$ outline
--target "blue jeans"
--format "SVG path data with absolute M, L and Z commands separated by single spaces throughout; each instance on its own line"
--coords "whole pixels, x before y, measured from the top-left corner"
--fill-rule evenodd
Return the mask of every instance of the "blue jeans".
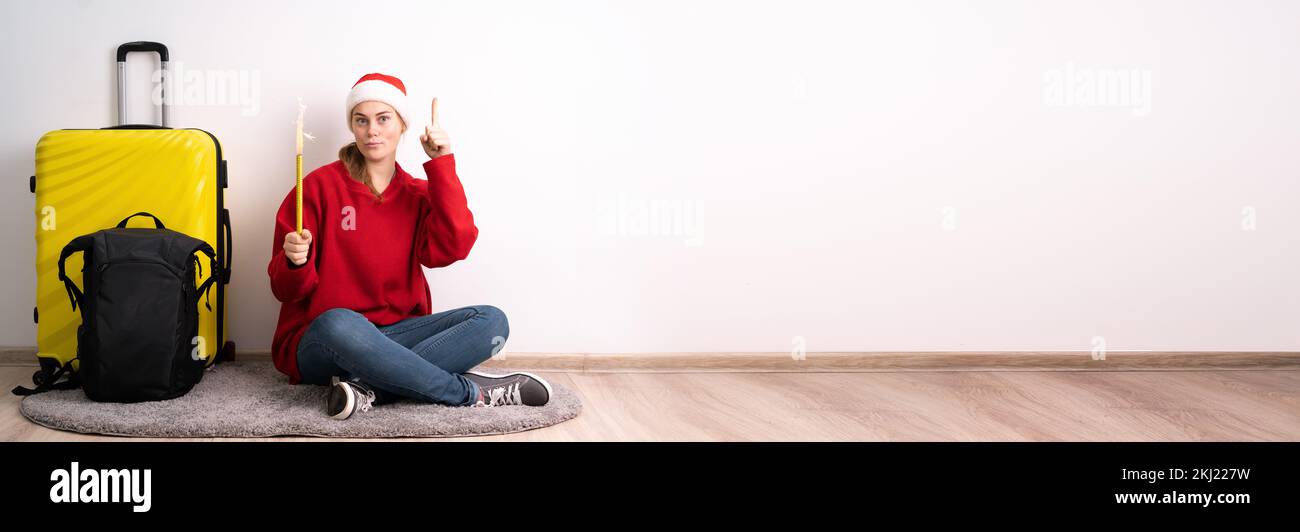
M 455 406 L 471 405 L 478 399 L 478 386 L 461 375 L 490 358 L 498 345 L 503 345 L 509 334 L 508 319 L 500 309 L 487 304 L 459 308 L 428 315 L 409 318 L 387 326 L 376 326 L 363 315 L 347 308 L 333 308 L 321 314 L 310 323 L 299 343 L 297 361 L 302 383 L 326 385 L 335 375 L 344 380 L 356 378 L 376 391 L 376 404 L 391 402 L 398 396 Z

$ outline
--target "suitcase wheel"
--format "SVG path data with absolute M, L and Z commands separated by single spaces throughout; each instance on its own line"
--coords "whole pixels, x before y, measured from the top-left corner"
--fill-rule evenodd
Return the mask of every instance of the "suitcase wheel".
M 222 347 L 219 353 L 217 361 L 220 362 L 225 362 L 234 361 L 236 357 L 235 344 L 233 341 L 227 341 Z

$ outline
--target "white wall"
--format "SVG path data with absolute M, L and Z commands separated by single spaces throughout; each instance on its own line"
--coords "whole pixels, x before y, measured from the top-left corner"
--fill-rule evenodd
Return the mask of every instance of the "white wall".
M 261 82 L 247 101 L 175 108 L 174 126 L 206 128 L 220 138 L 230 163 L 236 263 L 230 300 L 233 338 L 243 348 L 268 348 L 278 311 L 265 271 L 272 249 L 272 212 L 292 186 L 293 123 L 298 96 L 308 105 L 308 169 L 330 162 L 348 137 L 341 103 L 352 81 L 373 70 L 404 78 L 422 122 L 435 94 L 481 236 L 468 261 L 428 273 L 436 310 L 484 302 L 504 308 L 511 317 L 514 352 L 785 351 L 802 335 L 809 351 L 1090 349 L 1100 335 L 1109 349 L 1300 350 L 1300 209 L 1300 36 L 1300 3 L 1285 1 L 1204 1 L 650 2 L 132 2 L 4 0 L 0 25 L 6 117 L 0 130 L 4 259 L 0 264 L 0 345 L 34 345 L 33 199 L 27 190 L 36 140 L 48 129 L 108 126 L 116 119 L 113 51 L 122 41 L 155 40 L 169 44 L 174 62 L 201 73 L 235 70 Z M 1135 73 L 1133 99 L 1091 102 L 1073 73 Z M 674 235 L 637 235 L 637 204 L 652 204 Z M 153 59 L 140 53 L 129 61 L 137 89 L 148 79 Z M 410 135 L 398 161 L 414 169 L 425 157 Z M 142 90 L 132 121 L 148 118 Z

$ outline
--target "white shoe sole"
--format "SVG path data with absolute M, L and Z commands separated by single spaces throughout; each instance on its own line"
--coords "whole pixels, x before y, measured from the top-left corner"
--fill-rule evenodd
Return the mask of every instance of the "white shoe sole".
M 343 387 L 345 396 L 347 400 L 343 409 L 340 413 L 331 416 L 331 418 L 340 420 L 347 419 L 352 413 L 355 406 L 355 396 L 347 385 L 337 382 L 331 385 L 337 387 Z
M 502 375 L 486 373 L 484 372 L 471 370 L 464 373 L 471 374 L 488 378 L 504 378 L 513 375 L 523 375 L 535 379 L 543 385 L 547 392 L 547 402 L 540 406 L 544 406 L 549 403 L 553 395 L 553 389 L 546 380 L 534 374 L 526 372 L 513 372 Z

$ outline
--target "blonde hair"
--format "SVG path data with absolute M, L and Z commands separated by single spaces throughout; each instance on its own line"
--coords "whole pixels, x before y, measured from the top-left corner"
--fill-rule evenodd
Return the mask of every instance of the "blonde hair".
M 359 181 L 366 185 L 379 202 L 383 201 L 382 196 L 373 184 L 366 168 L 365 159 L 357 146 L 356 141 L 342 147 L 339 152 L 339 158 L 345 165 L 352 179 Z
M 382 203 L 383 199 L 381 194 L 374 185 L 368 172 L 364 155 L 360 151 L 355 141 L 342 147 L 338 154 L 339 160 L 343 162 L 348 171 L 351 178 L 362 183 L 368 187 L 379 203 Z M 404 120 L 402 120 L 402 130 L 404 135 L 406 127 Z

